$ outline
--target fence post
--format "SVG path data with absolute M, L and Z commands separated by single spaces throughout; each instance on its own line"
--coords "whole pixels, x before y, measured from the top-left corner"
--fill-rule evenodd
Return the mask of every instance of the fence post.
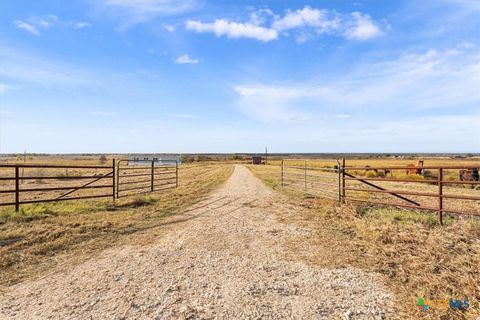
M 122 160 L 121 160 L 117 163 L 116 174 L 116 198 L 119 198 L 120 176 L 120 164 Z
M 152 160 L 151 165 L 151 192 L 155 191 L 154 190 L 154 160 Z
M 307 193 L 307 160 L 305 160 L 304 163 L 304 173 L 305 189 L 305 193 Z
M 113 204 L 115 207 L 116 191 L 116 177 L 115 173 L 116 169 L 116 162 L 115 158 L 113 158 L 112 163 L 112 196 Z
M 178 188 L 178 161 L 175 161 L 176 167 L 176 188 Z
M 18 212 L 19 212 L 19 191 L 19 168 L 17 164 L 15 167 L 15 211 Z
M 341 190 L 341 203 L 344 204 L 345 204 L 345 196 L 346 198 L 345 189 L 345 167 L 346 165 L 345 158 L 342 158 L 341 173 L 342 171 L 341 177 L 342 175 Z
M 338 201 L 340 204 L 342 197 L 341 190 L 341 165 L 339 161 L 337 159 L 337 163 L 338 185 Z
M 439 168 L 438 183 L 438 205 L 439 221 L 442 226 L 443 224 L 443 168 Z
M 284 161 L 282 158 L 281 163 L 281 186 L 283 190 L 284 187 Z

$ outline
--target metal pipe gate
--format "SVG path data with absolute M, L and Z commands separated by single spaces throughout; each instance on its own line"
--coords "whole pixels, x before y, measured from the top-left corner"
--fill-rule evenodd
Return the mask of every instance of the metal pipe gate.
M 157 163 L 153 161 L 146 161 L 138 165 L 130 165 L 126 159 L 116 162 L 114 158 L 111 165 L 94 166 L 90 165 L 64 165 L 6 164 L 0 164 L 0 206 L 13 206 L 18 213 L 22 204 L 28 204 L 99 198 L 111 198 L 114 204 L 116 198 L 159 191 L 178 187 L 178 162 L 174 160 Z
M 291 190 L 318 197 L 332 199 L 343 204 L 347 202 L 357 202 L 371 205 L 392 206 L 423 211 L 432 211 L 437 212 L 440 223 L 443 223 L 443 213 L 480 216 L 480 185 L 479 172 L 480 164 L 472 166 L 422 166 L 418 168 L 409 166 L 390 166 L 386 167 L 356 166 L 347 166 L 344 158 L 340 162 L 335 160 L 327 161 L 323 160 L 314 165 L 314 160 L 287 159 L 281 161 L 281 184 L 282 188 Z

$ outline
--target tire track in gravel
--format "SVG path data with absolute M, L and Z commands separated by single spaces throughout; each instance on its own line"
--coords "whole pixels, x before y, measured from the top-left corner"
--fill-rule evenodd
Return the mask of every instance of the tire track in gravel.
M 162 230 L 164 235 L 147 244 L 116 247 L 106 250 L 97 256 L 68 270 L 58 270 L 43 278 L 14 285 L 0 299 L 0 319 L 283 319 L 385 319 L 391 307 L 392 296 L 376 277 L 353 268 L 323 269 L 298 261 L 290 261 L 285 258 L 287 247 L 282 244 L 288 239 L 305 236 L 310 230 L 278 222 L 275 217 L 284 213 L 298 212 L 302 209 L 289 204 L 286 198 L 265 186 L 243 166 L 236 166 L 234 172 L 226 184 L 208 199 L 197 204 L 171 220 Z M 312 252 L 322 248 L 311 248 Z

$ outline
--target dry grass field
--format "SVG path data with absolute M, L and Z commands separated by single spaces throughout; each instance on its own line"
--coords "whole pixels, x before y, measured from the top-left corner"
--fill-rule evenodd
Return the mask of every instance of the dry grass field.
M 228 164 L 224 165 L 181 165 L 179 171 L 179 187 L 140 196 L 134 196 L 118 199 L 114 208 L 111 198 L 100 200 L 91 199 L 76 201 L 22 205 L 20 212 L 16 213 L 12 207 L 4 207 L 0 209 L 0 289 L 29 277 L 34 277 L 44 274 L 49 268 L 58 263 L 59 254 L 74 256 L 81 260 L 102 249 L 122 242 L 125 236 L 135 234 L 162 224 L 162 219 L 177 212 L 202 199 L 225 181 L 230 176 L 233 167 Z M 48 157 L 30 160 L 35 163 L 80 164 L 98 164 L 97 160 L 92 158 L 66 159 Z M 42 187 L 48 184 L 44 182 Z
M 291 215 L 277 215 L 278 222 L 295 224 L 312 230 L 311 236 L 290 240 L 286 243 L 288 259 L 305 261 L 317 266 L 328 268 L 354 267 L 381 275 L 383 280 L 397 297 L 394 304 L 400 320 L 422 316 L 426 319 L 469 319 L 480 314 L 480 219 L 463 216 L 445 216 L 443 227 L 439 224 L 436 214 L 355 204 L 340 206 L 334 202 L 306 196 L 299 192 L 285 191 L 292 203 L 303 209 Z M 129 242 L 143 232 L 166 223 L 164 218 L 179 212 L 202 199 L 228 179 L 233 169 L 232 163 L 208 162 L 181 165 L 179 171 L 179 187 L 145 195 L 120 198 L 112 206 L 112 198 L 24 205 L 17 214 L 12 207 L 0 208 L 0 291 L 12 284 L 47 274 L 51 268 L 60 264 L 79 263 L 109 247 Z M 418 297 L 433 299 L 467 298 L 471 305 L 469 313 L 435 310 L 426 316 L 415 308 Z M 279 165 L 248 165 L 249 169 L 267 185 L 281 193 Z M 26 163 L 99 165 L 99 159 L 92 157 L 35 157 Z M 415 159 L 359 159 L 347 161 L 347 165 L 380 167 L 399 166 L 416 163 Z M 433 159 L 425 159 L 425 166 L 449 165 L 478 165 L 478 159 Z M 59 176 L 103 173 L 98 170 L 78 172 L 61 169 L 46 169 L 42 173 L 24 171 L 25 175 Z M 55 179 L 25 180 L 21 187 L 54 187 L 64 183 Z M 478 195 L 479 190 L 455 186 L 446 186 L 444 191 L 454 194 Z M 386 181 L 377 183 L 389 189 L 409 191 L 410 185 Z M 309 160 L 309 166 L 320 168 L 335 165 L 333 160 Z M 460 209 L 479 211 L 478 202 L 461 202 Z M 434 192 L 436 185 L 418 184 L 417 191 Z M 304 251 L 305 246 L 319 249 L 317 255 Z M 11 176 L 11 169 L 2 169 L 0 176 Z M 289 165 L 303 165 L 303 161 L 292 160 Z M 357 196 L 372 200 L 372 194 L 361 194 Z M 12 186 L 3 181 L 0 189 L 8 189 Z M 453 171 L 447 175 L 456 180 L 457 174 Z M 48 195 L 39 193 L 32 196 L 40 198 Z M 23 159 L 10 159 L 10 163 L 18 161 L 23 163 Z M 268 163 L 281 164 L 276 159 Z M 379 199 L 385 195 L 373 195 Z M 2 201 L 9 200 L 2 195 Z M 354 173 L 363 176 L 362 172 Z
M 327 247 L 331 250 L 319 250 L 317 256 L 303 255 L 301 250 L 294 250 L 306 244 L 291 242 L 292 252 L 298 253 L 291 259 L 304 259 L 313 264 L 331 268 L 342 266 L 353 266 L 380 274 L 397 296 L 395 303 L 400 319 L 420 318 L 425 319 L 476 319 L 480 312 L 480 219 L 468 217 L 447 217 L 444 226 L 439 225 L 435 214 L 418 212 L 392 208 L 377 208 L 369 206 L 353 205 L 338 206 L 335 202 L 307 197 L 300 193 L 286 191 L 293 201 L 306 209 L 296 216 L 279 217 L 282 221 L 307 226 L 315 230 L 314 235 L 307 240 L 311 246 Z M 414 311 L 418 297 L 429 299 L 451 299 L 449 298 L 469 299 L 471 306 L 469 313 L 456 313 L 438 310 L 425 314 Z M 250 170 L 270 187 L 281 191 L 279 166 L 251 166 Z M 360 160 L 358 164 L 366 164 Z M 437 160 L 435 165 L 440 164 Z

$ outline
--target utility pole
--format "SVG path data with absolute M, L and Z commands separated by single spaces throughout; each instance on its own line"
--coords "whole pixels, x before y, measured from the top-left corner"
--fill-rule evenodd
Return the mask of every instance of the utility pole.
M 265 148 L 265 165 L 268 165 L 268 150 L 266 145 Z

